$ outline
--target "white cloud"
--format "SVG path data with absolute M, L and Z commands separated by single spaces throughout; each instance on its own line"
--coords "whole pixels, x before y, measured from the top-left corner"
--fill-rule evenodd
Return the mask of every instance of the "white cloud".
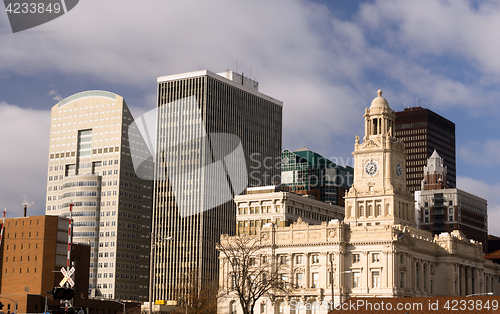
M 472 141 L 468 142 L 461 146 L 458 150 L 458 154 L 459 158 L 463 160 L 467 163 L 471 165 L 480 165 L 488 167 L 491 167 L 496 165 L 500 165 L 500 140 L 494 139 L 488 139 L 484 141 Z
M 53 90 L 52 90 L 46 95 L 51 96 L 53 96 L 52 99 L 58 101 L 58 102 L 63 99 L 61 95 L 57 94 L 57 91 Z
M 28 215 L 40 215 L 45 213 L 45 195 L 48 158 L 48 151 L 50 123 L 50 111 L 23 109 L 17 106 L 8 104 L 0 101 L 0 116 L 2 120 L 0 124 L 0 152 L 0 171 L 3 182 L 0 191 L 0 209 L 7 208 L 7 217 L 19 217 L 23 215 L 22 204 L 24 199 L 35 203 L 28 209 Z
M 487 200 L 488 204 L 488 223 L 489 233 L 500 237 L 500 224 L 497 223 L 500 221 L 500 184 L 491 185 L 484 181 L 462 176 L 457 176 L 457 187 L 472 194 L 476 195 Z

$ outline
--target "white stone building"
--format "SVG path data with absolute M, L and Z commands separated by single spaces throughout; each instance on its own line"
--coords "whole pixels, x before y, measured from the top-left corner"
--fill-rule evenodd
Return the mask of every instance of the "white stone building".
M 362 142 L 356 137 L 354 156 L 354 184 L 346 195 L 346 215 L 344 223 L 336 220 L 316 225 L 309 225 L 300 219 L 289 227 L 279 227 L 267 225 L 259 229 L 257 235 L 261 248 L 259 254 L 287 262 L 287 267 L 284 275 L 293 289 L 288 295 L 271 292 L 257 301 L 255 313 L 309 313 L 320 314 L 327 313 L 332 307 L 332 303 L 338 303 L 352 297 L 404 297 L 463 296 L 471 294 L 492 292 L 497 296 L 500 292 L 500 266 L 482 258 L 482 245 L 465 237 L 459 230 L 434 236 L 430 232 L 416 228 L 413 197 L 406 187 L 405 161 L 406 156 L 402 142 L 393 136 L 395 114 L 379 91 L 379 95 L 365 112 L 365 135 Z M 219 313 L 241 313 L 238 296 L 232 291 L 219 300 Z M 229 290 L 232 270 L 221 253 L 220 286 L 221 292 Z
M 292 192 L 279 190 L 277 186 L 264 186 L 262 187 L 248 187 L 245 194 L 235 196 L 234 201 L 236 205 L 237 234 L 245 234 L 252 235 L 256 234 L 259 229 L 267 223 L 274 223 L 277 227 L 288 226 L 299 218 L 310 224 L 316 224 L 334 219 L 344 220 L 344 208 L 340 206 L 319 201 L 306 195 L 299 195 Z

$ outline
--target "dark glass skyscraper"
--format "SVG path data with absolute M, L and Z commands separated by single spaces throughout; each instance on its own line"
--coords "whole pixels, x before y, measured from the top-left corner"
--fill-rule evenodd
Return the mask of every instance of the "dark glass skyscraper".
M 447 178 L 449 186 L 452 188 L 456 187 L 456 164 L 455 141 L 455 124 L 447 119 L 428 109 L 420 107 L 410 107 L 403 111 L 395 112 L 396 116 L 395 131 L 396 137 L 402 140 L 405 145 L 405 152 L 409 155 L 406 162 L 407 176 L 407 185 L 409 190 L 413 192 L 421 189 L 421 184 L 424 174 L 424 168 L 427 164 L 427 160 L 435 150 L 444 158 L 444 165 L 448 170 Z
M 155 178 L 153 208 L 153 285 L 152 300 L 179 301 L 188 290 L 195 291 L 218 279 L 218 252 L 215 247 L 221 234 L 235 235 L 236 221 L 236 210 L 233 197 L 243 192 L 247 186 L 269 185 L 280 178 L 280 168 L 282 121 L 282 102 L 258 92 L 258 83 L 243 76 L 230 71 L 218 74 L 206 70 L 158 78 L 158 98 Z

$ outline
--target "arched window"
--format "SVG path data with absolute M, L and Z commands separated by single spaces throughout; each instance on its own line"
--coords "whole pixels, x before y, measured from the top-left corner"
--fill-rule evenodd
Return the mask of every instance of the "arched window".
M 371 205 L 369 205 L 368 212 L 368 216 L 373 216 L 373 206 Z
M 375 215 L 377 216 L 381 216 L 381 206 L 379 203 L 377 206 L 376 213 Z
M 360 206 L 359 211 L 359 217 L 363 217 L 364 215 L 364 207 L 362 206 Z

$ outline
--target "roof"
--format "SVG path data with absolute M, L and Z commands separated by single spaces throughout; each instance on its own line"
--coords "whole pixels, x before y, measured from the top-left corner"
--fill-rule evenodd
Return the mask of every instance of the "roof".
M 423 313 L 441 314 L 442 313 L 455 313 L 466 312 L 467 314 L 480 313 L 500 313 L 500 303 L 497 296 L 450 297 L 445 296 L 443 297 L 408 297 L 392 298 L 388 297 L 370 298 L 351 298 L 342 303 L 342 308 L 337 308 L 337 310 L 330 311 L 329 314 L 344 313 L 371 313 L 375 314 L 390 313 L 412 314 Z M 467 306 L 471 300 L 474 302 L 471 308 L 460 309 L 465 300 Z M 482 307 L 489 304 L 489 309 Z M 481 307 L 477 306 L 481 302 Z
M 491 260 L 500 260 L 500 250 L 498 250 L 493 252 L 492 252 L 484 255 L 483 258 Z

